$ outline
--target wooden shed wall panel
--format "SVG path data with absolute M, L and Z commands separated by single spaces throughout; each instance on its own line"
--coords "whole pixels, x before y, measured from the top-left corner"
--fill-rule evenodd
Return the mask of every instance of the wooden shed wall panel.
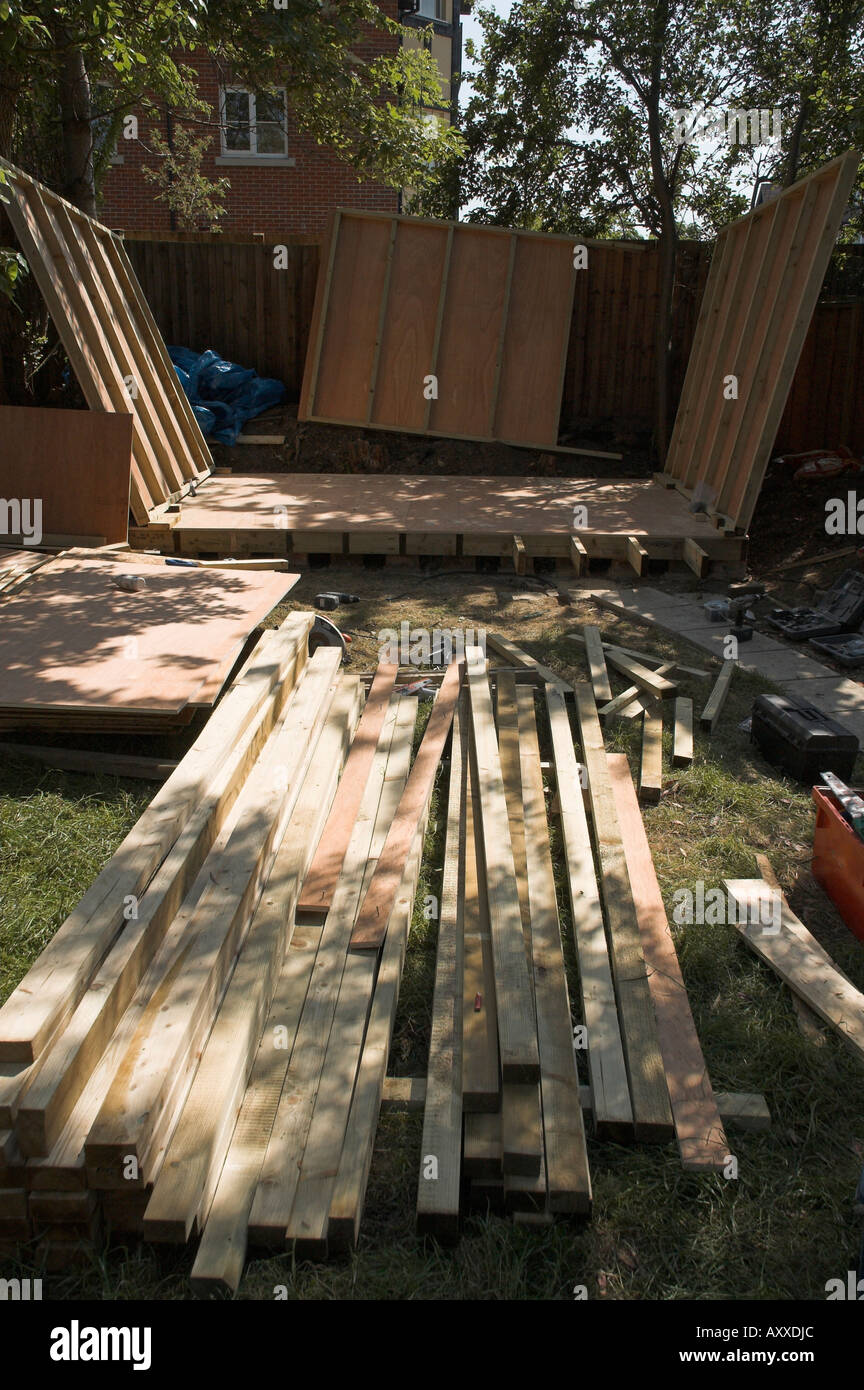
M 317 384 L 313 405 L 314 416 L 324 419 L 366 422 L 382 294 L 384 290 L 391 220 L 353 219 L 344 216 L 340 222 L 328 298 L 324 307 L 323 330 Z
M 518 237 L 510 294 L 494 431 L 498 438 L 529 443 L 557 441 L 563 382 L 563 365 L 566 357 L 574 289 L 573 249 L 568 243 Z
M 439 300 L 446 261 L 447 229 L 422 223 L 403 223 L 399 227 L 394 246 L 388 297 L 388 310 L 384 325 L 372 415 L 373 423 L 419 430 L 424 428 L 427 406 L 424 394 L 424 378 L 434 370 L 433 360 Z
M 700 494 L 716 514 L 730 517 L 742 529 L 749 525 L 821 286 L 857 171 L 860 153 L 854 149 L 784 191 L 778 200 L 757 209 L 722 231 L 715 249 L 684 386 L 666 461 L 666 471 Z M 737 399 L 724 399 L 724 376 L 738 377 Z
M 438 398 L 432 408 L 430 426 L 435 432 L 488 438 L 495 383 L 499 337 L 501 329 L 510 252 L 510 240 L 478 229 L 458 230 L 454 234 L 438 360 Z

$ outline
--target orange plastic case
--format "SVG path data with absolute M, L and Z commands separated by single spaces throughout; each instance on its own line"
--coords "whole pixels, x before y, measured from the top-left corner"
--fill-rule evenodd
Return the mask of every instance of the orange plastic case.
M 812 793 L 816 809 L 816 822 L 814 834 L 812 870 L 814 877 L 832 900 L 849 928 L 860 940 L 864 942 L 864 843 L 844 818 L 831 798 L 815 786 Z

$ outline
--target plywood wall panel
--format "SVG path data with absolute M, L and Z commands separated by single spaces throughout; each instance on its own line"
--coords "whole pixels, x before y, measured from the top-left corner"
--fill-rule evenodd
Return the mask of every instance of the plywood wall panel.
M 382 296 L 385 287 L 390 239 L 390 220 L 355 219 L 342 217 L 333 264 L 328 303 L 339 305 L 339 320 L 325 333 L 321 346 L 317 385 L 312 406 L 315 416 L 325 420 L 349 420 L 359 423 L 366 422 Z
M 572 248 L 567 242 L 548 242 L 532 238 L 517 238 L 493 434 L 500 439 L 523 440 L 528 443 L 557 439 L 563 384 L 563 368 L 566 358 L 575 279 Z
M 372 415 L 372 423 L 415 430 L 425 428 L 428 402 L 424 394 L 424 379 L 433 372 L 440 298 L 448 256 L 449 239 L 446 226 L 440 227 L 423 223 L 405 223 L 400 228 L 394 246 L 388 295 L 388 309 L 383 328 Z

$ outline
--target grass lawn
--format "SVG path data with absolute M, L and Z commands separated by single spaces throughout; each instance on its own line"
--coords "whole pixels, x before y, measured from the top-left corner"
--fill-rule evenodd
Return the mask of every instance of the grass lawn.
M 360 1246 L 351 1260 L 295 1265 L 290 1256 L 251 1261 L 239 1297 L 267 1300 L 280 1285 L 297 1299 L 571 1299 L 580 1285 L 591 1299 L 824 1299 L 826 1281 L 855 1267 L 862 1225 L 851 1210 L 864 1153 L 860 1067 L 829 1030 L 804 1036 L 789 993 L 725 924 L 675 927 L 680 962 L 715 1089 L 765 1093 L 774 1120 L 770 1133 L 728 1135 L 740 1170 L 736 1181 L 683 1173 L 676 1149 L 589 1143 L 595 1206 L 591 1222 L 532 1229 L 490 1216 L 468 1218 L 460 1246 L 448 1251 L 418 1242 L 412 1227 L 423 1117 L 388 1113 L 379 1128 Z M 675 889 L 757 875 L 755 852 L 767 853 L 794 909 L 856 984 L 864 988 L 864 952 L 808 874 L 813 815 L 809 789 L 774 775 L 739 728 L 763 683 L 738 672 L 714 738 L 697 733 L 694 766 L 666 771 L 663 800 L 643 813 L 668 910 Z M 0 999 L 6 997 L 140 813 L 152 791 L 146 784 L 66 775 L 23 764 L 5 767 L 0 775 Z M 305 577 L 291 594 L 291 607 L 304 607 L 321 587 L 359 591 L 364 602 L 337 615 L 353 635 L 353 669 L 374 668 L 380 631 L 407 621 L 423 629 L 483 627 L 511 638 L 568 679 L 586 679 L 583 649 L 566 634 L 592 621 L 623 645 L 678 656 L 692 666 L 708 666 L 706 654 L 670 636 L 640 628 L 584 601 L 561 607 L 555 595 L 530 593 L 514 575 L 432 576 L 396 565 L 380 571 L 335 568 Z M 47 1276 L 47 1298 L 188 1298 L 189 1253 L 132 1245 L 111 1248 L 88 1269 Z M 417 907 L 388 1069 L 401 1076 L 425 1073 L 436 932 Z M 444 806 L 439 793 L 432 812 L 419 899 L 438 890 Z M 556 820 L 551 830 L 575 1018 L 578 995 Z M 608 750 L 625 751 L 638 771 L 639 722 L 621 720 L 606 734 Z M 684 675 L 679 688 L 701 709 L 712 683 Z M 128 740 L 123 749 L 162 752 L 143 740 Z

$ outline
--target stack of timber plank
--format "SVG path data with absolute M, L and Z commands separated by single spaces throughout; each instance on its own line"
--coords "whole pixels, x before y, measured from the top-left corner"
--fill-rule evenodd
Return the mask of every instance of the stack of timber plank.
M 92 1258 L 94 1247 L 118 1234 L 181 1246 L 197 1240 L 191 1284 L 200 1295 L 237 1290 L 250 1249 L 318 1258 L 355 1247 L 361 1226 L 432 796 L 449 746 L 449 776 L 440 778 L 446 832 L 417 1206 L 418 1232 L 455 1241 L 466 1211 L 493 1209 L 530 1223 L 591 1213 L 585 1112 L 599 1141 L 666 1143 L 676 1136 L 686 1168 L 719 1168 L 725 1156 L 725 1137 L 683 986 L 626 760 L 607 758 L 591 685 L 570 686 L 509 643 L 511 668 L 490 672 L 479 647 L 435 678 L 437 695 L 414 757 L 417 701 L 401 696 L 397 666 L 381 664 L 369 684 L 342 672 L 337 648 L 308 653 L 309 615 L 294 614 L 262 638 L 202 733 L 0 1012 L 0 1251 L 26 1244 L 49 1269 Z M 570 918 L 579 990 L 569 988 L 561 912 Z M 556 891 L 552 843 L 560 844 L 564 902 Z M 576 709 L 580 763 L 567 701 Z
M 292 904 L 326 819 L 360 709 L 361 682 L 340 672 L 341 651 L 327 647 L 308 657 L 309 615 L 295 615 L 265 634 L 203 732 L 0 1011 L 0 1239 L 36 1242 L 40 1259 L 67 1263 L 86 1250 L 100 1230 L 141 1230 L 149 1198 L 213 1049 L 224 1041 L 220 1018 L 237 1025 L 239 988 L 252 1015 L 264 1013 L 267 993 L 276 977 Z M 220 1119 L 224 1126 L 247 1078 L 223 1077 Z M 275 914 L 269 891 L 279 882 Z

